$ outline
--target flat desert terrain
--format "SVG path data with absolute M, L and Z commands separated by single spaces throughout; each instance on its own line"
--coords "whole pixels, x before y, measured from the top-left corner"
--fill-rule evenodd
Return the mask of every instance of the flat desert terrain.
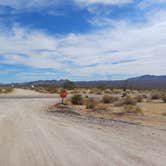
M 50 105 L 55 104 L 59 101 L 58 97 L 55 95 L 42 94 L 28 90 L 16 89 L 13 94 L 0 96 L 0 166 L 166 166 L 166 131 L 144 126 L 126 124 L 124 123 L 112 121 L 108 126 L 90 122 L 80 118 L 65 115 L 50 113 L 46 111 Z

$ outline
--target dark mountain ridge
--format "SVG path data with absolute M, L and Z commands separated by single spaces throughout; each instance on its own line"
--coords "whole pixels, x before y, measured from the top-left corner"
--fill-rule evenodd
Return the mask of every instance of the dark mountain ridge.
M 145 75 L 140 77 L 130 78 L 125 80 L 121 80 L 99 81 L 77 81 L 73 82 L 78 86 L 85 87 L 91 87 L 103 85 L 108 87 L 109 88 L 124 88 L 124 87 L 136 89 L 151 89 L 155 88 L 160 89 L 166 89 L 166 76 L 161 76 L 149 75 Z M 65 79 L 63 80 L 40 80 L 31 82 L 19 83 L 6 84 L 6 85 L 23 86 L 30 86 L 35 85 L 33 86 L 45 85 L 60 86 L 64 83 L 70 81 L 70 80 Z M 5 85 L 4 83 L 3 85 Z

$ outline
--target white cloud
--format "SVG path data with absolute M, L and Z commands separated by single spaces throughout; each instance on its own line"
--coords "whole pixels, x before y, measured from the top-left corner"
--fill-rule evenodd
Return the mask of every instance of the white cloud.
M 41 8 L 46 8 L 50 6 L 51 6 L 55 5 L 54 6 L 58 5 L 63 2 L 63 0 L 59 1 L 61 0 L 1 0 L 0 3 L 0 5 L 4 6 L 8 6 L 12 8 L 20 10 L 25 9 Z
M 116 5 L 128 3 L 132 2 L 134 0 L 73 0 L 77 3 L 83 3 L 88 5 L 89 4 L 90 5 L 95 4 L 99 4 L 112 5 Z
M 49 7 L 58 6 L 62 4 L 69 5 L 67 4 L 72 4 L 72 3 L 84 6 L 86 6 L 86 7 L 90 5 L 100 4 L 109 5 L 118 5 L 132 2 L 134 0 L 1 0 L 0 3 L 0 5 L 4 6 L 8 6 L 15 9 L 20 10 L 25 9 L 23 10 L 27 9 L 31 10 L 35 8 L 36 9 L 40 9 Z M 55 10 L 54 13 L 55 15 Z
M 101 78 L 116 74 L 132 75 L 151 74 L 165 74 L 166 68 L 166 59 L 165 55 L 166 49 L 166 19 L 156 19 L 157 13 L 147 21 L 149 22 L 139 25 L 135 25 L 124 22 L 113 22 L 113 28 L 109 26 L 103 28 L 99 31 L 86 34 L 71 34 L 63 36 L 51 36 L 41 31 L 21 28 L 17 26 L 13 28 L 11 32 L 0 32 L 0 64 L 6 63 L 7 64 L 19 64 L 33 67 L 37 69 L 46 68 L 57 69 L 66 73 L 72 77 L 86 77 L 90 78 L 90 76 L 97 75 L 101 76 Z
M 144 8 L 151 6 L 151 5 L 162 4 L 166 3 L 166 0 L 143 0 L 139 3 L 139 7 Z

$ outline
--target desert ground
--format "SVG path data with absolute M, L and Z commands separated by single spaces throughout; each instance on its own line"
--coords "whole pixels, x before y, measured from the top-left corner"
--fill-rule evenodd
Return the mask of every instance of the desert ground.
M 137 125 L 115 121 L 109 121 L 109 125 L 105 124 L 94 123 L 83 118 L 57 113 L 48 112 L 49 107 L 59 102 L 59 99 L 57 95 L 43 94 L 29 90 L 16 89 L 10 94 L 6 94 L 0 95 L 0 166 L 78 166 L 154 166 L 166 166 L 166 130 L 147 126 Z

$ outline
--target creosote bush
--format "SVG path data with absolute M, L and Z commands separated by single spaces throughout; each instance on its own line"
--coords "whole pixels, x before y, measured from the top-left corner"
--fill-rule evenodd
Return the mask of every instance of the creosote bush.
M 127 97 L 123 98 L 115 103 L 115 106 L 119 106 L 128 105 L 136 105 L 137 101 L 133 98 L 130 96 L 125 96 Z
M 108 95 L 104 95 L 102 99 L 102 102 L 106 104 L 112 103 L 116 101 L 118 101 L 118 97 L 116 97 Z
M 84 101 L 84 100 L 81 94 L 76 94 L 72 96 L 71 99 L 71 103 L 74 105 L 83 105 Z
M 142 102 L 144 97 L 141 95 L 139 95 L 134 98 L 137 102 Z
M 152 92 L 150 97 L 152 101 L 153 100 L 157 100 L 162 98 L 162 94 L 158 92 Z
M 0 87 L 0 93 L 4 94 L 9 93 L 11 93 L 14 89 L 11 87 Z
M 166 103 L 166 94 L 163 94 L 162 97 L 163 102 Z
M 136 104 L 136 100 L 131 97 L 132 96 L 128 96 L 124 98 L 123 103 L 125 105 L 135 105 Z
M 91 98 L 87 99 L 86 104 L 86 108 L 89 109 L 94 109 L 97 105 L 97 101 L 95 100 L 96 99 Z
M 139 106 L 128 105 L 127 104 L 124 108 L 125 113 L 134 114 L 143 114 L 143 112 Z

